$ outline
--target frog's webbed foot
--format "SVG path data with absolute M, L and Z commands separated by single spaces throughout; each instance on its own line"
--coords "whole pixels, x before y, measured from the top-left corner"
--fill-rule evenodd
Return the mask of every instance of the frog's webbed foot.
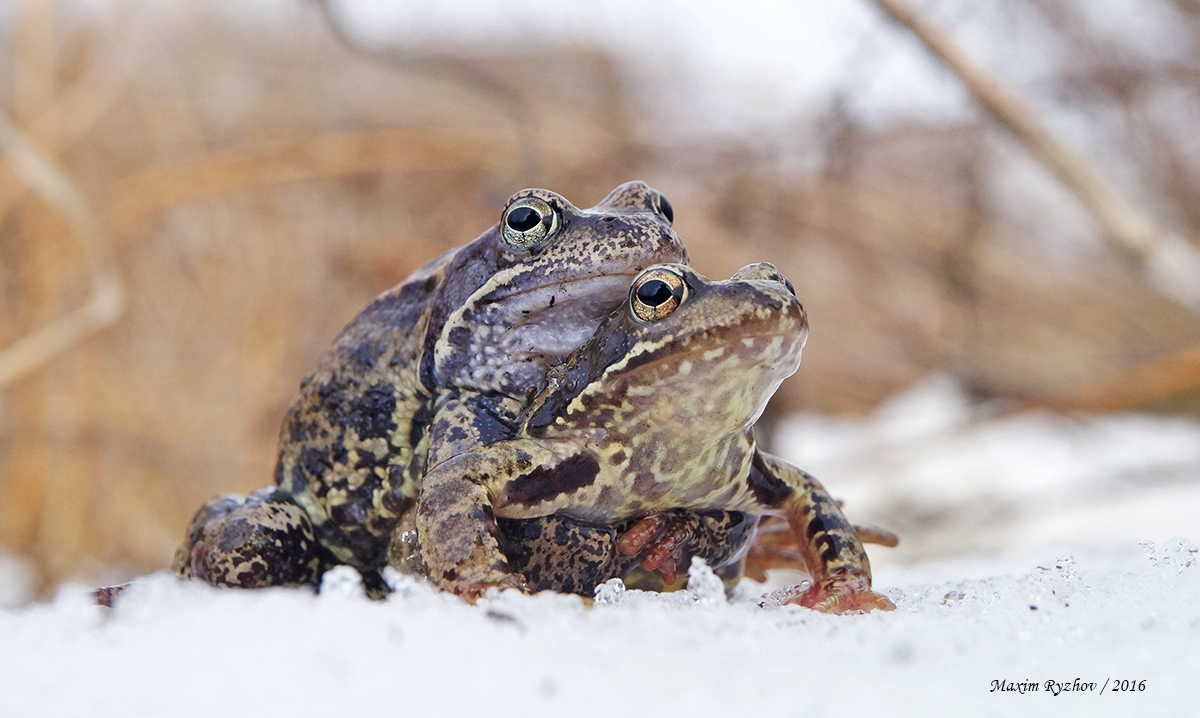
M 896 609 L 895 605 L 889 598 L 872 590 L 869 581 L 863 577 L 855 575 L 843 575 L 815 584 L 810 588 L 787 600 L 783 603 L 803 606 L 820 612 L 836 614 L 868 612 L 874 610 L 890 611 Z
M 231 494 L 220 495 L 204 504 L 188 526 L 185 543 L 176 551 L 172 569 L 183 578 L 197 578 L 216 586 L 251 588 L 274 586 L 317 585 L 320 575 L 320 562 L 312 525 L 304 510 L 273 485 L 255 491 L 248 497 Z

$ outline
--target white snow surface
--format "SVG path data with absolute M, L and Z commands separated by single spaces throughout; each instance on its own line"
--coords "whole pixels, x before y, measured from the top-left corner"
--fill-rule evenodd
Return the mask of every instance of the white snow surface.
M 1121 715 L 1187 715 L 1198 696 L 1194 678 L 1200 670 L 1200 574 L 1194 545 L 1179 539 L 1131 556 L 1124 552 L 1085 558 L 1042 550 L 1000 563 L 979 560 L 890 572 L 877 578 L 899 607 L 892 613 L 830 617 L 797 607 L 760 606 L 757 583 L 726 602 L 718 580 L 704 566 L 692 567 L 693 590 L 661 596 L 603 586 L 597 604 L 588 609 L 578 597 L 504 593 L 469 606 L 422 583 L 400 580 L 399 591 L 382 603 L 362 597 L 352 568 L 333 571 L 319 596 L 304 590 L 229 591 L 178 582 L 164 572 L 137 583 L 112 610 L 91 605 L 86 591 L 65 588 L 53 602 L 0 613 L 0 716 L 411 715 L 615 715 L 668 711 L 691 715 Z M 1038 683 L 1038 692 L 992 691 L 995 681 Z M 1073 685 L 1077 679 L 1091 690 L 1047 693 L 1047 680 Z M 1119 680 L 1133 681 L 1137 691 L 1112 692 Z
M 109 609 L 95 606 L 83 586 L 65 586 L 51 602 L 26 604 L 30 571 L 20 561 L 0 559 L 0 716 L 405 715 L 616 715 L 666 711 L 696 716 L 763 715 L 1192 715 L 1200 698 L 1200 563 L 1190 530 L 1200 512 L 1194 487 L 1200 482 L 1200 427 L 1193 421 L 1149 416 L 1067 418 L 1041 414 L 1002 415 L 986 407 L 972 407 L 952 381 L 936 376 L 862 421 L 799 416 L 775 436 L 781 452 L 814 465 L 856 521 L 861 510 L 887 526 L 886 514 L 943 517 L 934 529 L 915 523 L 897 550 L 872 547 L 876 587 L 896 601 L 896 612 L 831 617 L 773 601 L 771 592 L 803 578 L 798 574 L 775 571 L 767 585 L 745 581 L 730 600 L 706 566 L 694 564 L 690 590 L 668 595 L 626 591 L 619 581 L 603 585 L 592 607 L 573 595 L 494 593 L 473 607 L 406 577 L 392 576 L 397 592 L 381 603 L 364 598 L 357 573 L 345 567 L 329 573 L 319 594 L 306 590 L 231 591 L 178 581 L 164 572 L 139 580 Z M 961 507 L 1006 507 L 986 522 Z M 1181 528 L 1188 538 L 1157 536 Z

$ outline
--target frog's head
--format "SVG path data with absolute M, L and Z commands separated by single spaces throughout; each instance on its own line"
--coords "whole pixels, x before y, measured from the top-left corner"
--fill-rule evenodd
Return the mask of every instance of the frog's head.
M 569 353 L 594 332 L 599 323 L 625 300 L 631 279 L 649 265 L 665 262 L 687 262 L 687 251 L 672 228 L 673 210 L 665 197 L 641 181 L 621 184 L 592 209 L 578 209 L 560 195 L 541 189 L 525 189 L 509 199 L 497 226 L 464 249 L 448 270 L 448 278 L 436 301 L 430 329 L 435 351 L 426 353 L 429 364 L 422 369 L 435 373 L 434 383 L 443 386 L 461 386 L 521 395 L 540 381 L 548 365 Z
M 632 283 L 623 308 L 613 313 L 579 349 L 548 372 L 545 386 L 527 413 L 526 429 L 534 436 L 549 430 L 552 424 L 571 431 L 585 425 L 608 432 L 653 433 L 664 427 L 677 434 L 680 427 L 691 427 L 715 436 L 749 430 L 781 382 L 797 370 L 808 331 L 806 315 L 790 283 L 769 263 L 760 263 L 743 268 L 727 281 L 711 281 L 682 264 L 655 265 L 641 272 Z

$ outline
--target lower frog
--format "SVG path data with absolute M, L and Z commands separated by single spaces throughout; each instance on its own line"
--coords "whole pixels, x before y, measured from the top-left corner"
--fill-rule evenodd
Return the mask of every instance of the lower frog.
M 429 466 L 418 503 L 416 534 L 425 572 L 438 585 L 465 596 L 479 596 L 488 587 L 522 586 L 501 547 L 500 521 L 556 516 L 592 524 L 615 525 L 672 510 L 743 512 L 751 516 L 777 515 L 787 519 L 813 586 L 795 593 L 792 602 L 826 612 L 892 610 L 892 601 L 871 589 L 870 563 L 854 528 L 816 478 L 757 448 L 753 426 L 782 380 L 797 371 L 807 334 L 807 317 L 791 286 L 769 263 L 746 266 L 727 281 L 710 281 L 683 264 L 656 265 L 641 272 L 631 286 L 627 302 L 602 323 L 590 339 L 553 367 L 519 416 L 519 431 L 511 438 L 469 450 Z

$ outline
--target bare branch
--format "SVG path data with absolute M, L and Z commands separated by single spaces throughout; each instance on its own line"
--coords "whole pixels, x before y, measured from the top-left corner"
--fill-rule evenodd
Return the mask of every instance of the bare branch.
M 1069 148 L 1048 130 L 1031 104 L 1000 77 L 969 57 L 944 28 L 919 15 L 906 0 L 874 0 L 875 4 L 907 28 L 958 76 L 988 113 L 1004 125 L 1080 199 L 1104 228 L 1117 249 L 1137 263 L 1154 289 L 1200 314 L 1200 250 L 1181 237 L 1163 228 L 1123 194 L 1095 164 Z
M 369 132 L 329 134 L 255 148 L 208 153 L 177 163 L 152 167 L 121 181 L 114 190 L 114 199 L 105 210 L 102 220 L 105 226 L 115 231 L 122 226 L 178 204 L 284 183 L 381 171 L 400 172 L 467 169 L 494 172 L 511 165 L 517 151 L 514 146 L 498 142 L 494 136 L 426 130 L 389 129 Z
M 116 267 L 106 260 L 107 236 L 84 196 L 55 164 L 43 156 L 5 115 L 0 114 L 0 148 L 13 168 L 28 186 L 64 217 L 78 237 L 92 271 L 92 294 L 84 306 L 21 338 L 0 350 L 0 388 L 5 387 L 19 377 L 65 351 L 86 337 L 111 325 L 118 319 L 124 309 L 124 293 Z
M 524 184 L 537 177 L 541 169 L 541 155 L 538 141 L 540 130 L 537 116 L 528 98 L 516 88 L 460 57 L 448 56 L 433 57 L 413 55 L 395 47 L 373 47 L 367 45 L 353 35 L 347 27 L 336 0 L 315 0 L 325 22 L 338 42 L 355 54 L 413 72 L 417 72 L 441 81 L 453 83 L 484 95 L 497 104 L 512 121 L 521 147 L 520 164 L 515 173 L 518 184 Z

